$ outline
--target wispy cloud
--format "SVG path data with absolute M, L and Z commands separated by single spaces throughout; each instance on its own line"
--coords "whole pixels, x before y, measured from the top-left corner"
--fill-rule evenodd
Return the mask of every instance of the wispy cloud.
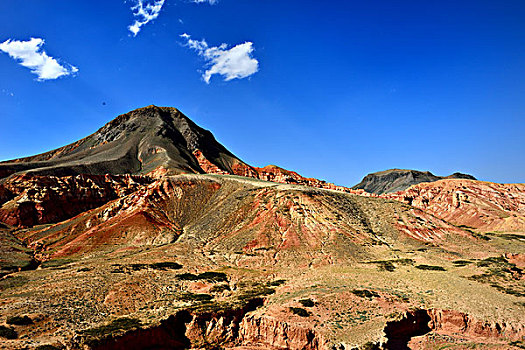
M 258 71 L 259 63 L 252 55 L 254 50 L 252 42 L 246 42 L 235 46 L 229 49 L 224 43 L 217 47 L 210 47 L 204 39 L 200 41 L 191 39 L 191 36 L 185 33 L 180 36 L 187 41 L 186 46 L 196 51 L 199 55 L 205 59 L 207 69 L 202 76 L 205 82 L 209 84 L 212 75 L 217 74 L 222 75 L 226 81 L 245 78 L 252 75 Z
M 48 56 L 46 52 L 41 49 L 45 41 L 40 38 L 32 38 L 27 41 L 18 41 L 10 39 L 0 44 L 0 50 L 6 52 L 14 59 L 18 60 L 20 65 L 31 69 L 31 72 L 37 75 L 39 81 L 56 79 L 60 77 L 74 74 L 78 72 L 78 68 L 69 64 L 60 64 L 55 58 Z
M 2 94 L 4 94 L 11 97 L 14 97 L 14 93 L 5 89 L 2 89 Z
M 217 0 L 190 0 L 194 3 L 208 3 L 212 5 L 217 3 L 219 1 Z
M 133 0 L 135 5 L 131 8 L 135 17 L 137 17 L 135 21 L 132 25 L 128 26 L 128 28 L 133 34 L 133 36 L 136 36 L 144 25 L 157 18 L 166 0 Z

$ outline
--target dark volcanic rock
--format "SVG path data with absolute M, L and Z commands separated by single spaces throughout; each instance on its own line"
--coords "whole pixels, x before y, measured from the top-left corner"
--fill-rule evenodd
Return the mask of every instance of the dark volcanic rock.
M 0 163 L 0 178 L 4 178 L 14 173 L 25 172 L 42 175 L 64 176 L 82 174 L 145 174 L 162 166 L 172 173 L 205 173 L 193 153 L 198 151 L 211 163 L 219 169 L 227 173 L 234 173 L 233 167 L 250 168 L 215 140 L 211 132 L 199 127 L 175 108 L 148 106 L 119 116 L 90 136 L 58 149 L 41 154 Z
M 477 180 L 473 176 L 456 172 L 456 173 L 445 177 L 437 176 L 428 171 L 424 172 L 415 170 L 395 169 L 391 169 L 389 170 L 373 173 L 366 175 L 360 183 L 351 188 L 356 189 L 362 189 L 370 193 L 380 194 L 400 191 L 404 190 L 413 185 L 425 182 L 431 182 L 443 179 L 466 179 Z

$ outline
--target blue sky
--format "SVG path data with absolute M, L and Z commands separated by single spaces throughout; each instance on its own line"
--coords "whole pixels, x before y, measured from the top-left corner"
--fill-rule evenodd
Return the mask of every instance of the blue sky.
M 165 0 L 155 18 L 140 27 L 136 35 L 128 27 L 147 18 L 137 15 L 137 1 L 4 0 L 0 1 L 0 40 L 5 50 L 21 54 L 12 42 L 44 39 L 31 63 L 41 66 L 25 67 L 7 53 L 0 51 L 0 159 L 9 159 L 42 152 L 68 144 L 93 132 L 119 114 L 150 104 L 177 107 L 200 125 L 212 131 L 218 140 L 243 160 L 255 166 L 274 164 L 348 187 L 356 183 L 367 173 L 395 167 L 428 170 L 441 176 L 457 171 L 470 173 L 483 180 L 501 182 L 525 182 L 525 4 L 524 0 L 490 1 L 368 1 L 218 0 L 214 4 L 184 0 Z

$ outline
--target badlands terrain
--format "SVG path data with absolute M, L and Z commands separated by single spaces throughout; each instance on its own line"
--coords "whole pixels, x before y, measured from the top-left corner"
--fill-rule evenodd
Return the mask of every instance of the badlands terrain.
M 245 163 L 216 141 L 213 135 L 173 108 L 149 106 L 119 116 L 92 135 L 67 146 L 42 154 L 0 163 L 0 349 L 333 349 L 525 349 L 525 184 L 501 184 L 479 181 L 462 173 L 440 178 L 428 172 L 396 169 L 368 175 L 361 184 L 348 188 L 311 178 L 271 165 L 260 169 Z

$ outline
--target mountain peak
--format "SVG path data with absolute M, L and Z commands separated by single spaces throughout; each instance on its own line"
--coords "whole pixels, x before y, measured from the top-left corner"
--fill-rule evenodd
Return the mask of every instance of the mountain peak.
M 110 174 L 145 174 L 162 166 L 172 173 L 204 173 L 200 163 L 211 165 L 227 173 L 232 173 L 232 166 L 248 166 L 230 152 L 216 140 L 211 132 L 200 127 L 175 108 L 149 105 L 118 116 L 94 133 L 76 142 L 45 153 L 0 163 L 0 178 L 19 172 L 29 172 L 43 175 Z

